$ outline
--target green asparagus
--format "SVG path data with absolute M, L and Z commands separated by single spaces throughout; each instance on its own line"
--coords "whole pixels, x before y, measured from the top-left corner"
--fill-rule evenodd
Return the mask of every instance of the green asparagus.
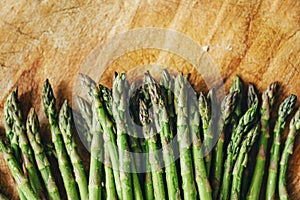
M 169 116 L 169 121 L 171 129 L 171 137 L 173 138 L 176 133 L 176 119 L 174 103 L 174 82 L 175 80 L 173 76 L 169 74 L 167 70 L 165 68 L 162 73 L 161 81 L 160 83 L 162 86 L 166 95 L 166 105 Z
M 151 170 L 153 185 L 154 195 L 155 199 L 162 199 L 160 200 L 166 199 L 166 195 L 164 187 L 163 172 L 162 167 L 161 169 L 158 153 L 156 136 L 155 136 L 153 128 L 150 124 L 152 120 L 148 112 L 148 109 L 145 102 L 141 99 L 139 104 L 139 108 L 140 112 L 139 113 L 140 121 L 143 127 L 143 132 L 145 136 L 144 136 L 147 142 L 147 146 L 149 149 L 149 161 Z
M 81 199 L 88 199 L 88 189 L 86 173 L 81 159 L 78 153 L 77 147 L 73 133 L 73 127 L 70 108 L 66 99 L 62 106 L 59 113 L 59 124 L 60 130 L 62 134 L 64 143 L 72 165 L 75 178 L 75 182 L 76 181 L 78 186 Z
M 234 92 L 227 95 L 222 102 L 221 107 L 221 116 L 218 127 L 220 135 L 216 146 L 214 150 L 213 168 L 213 174 L 212 172 L 213 177 L 212 181 L 213 191 L 213 199 L 217 199 L 219 193 L 220 185 L 222 180 L 223 168 L 223 162 L 225 157 L 223 151 L 224 153 L 225 148 L 224 147 L 225 131 L 231 120 L 231 117 L 235 109 L 236 104 L 237 92 Z
M 52 141 L 54 145 L 57 156 L 58 164 L 59 168 L 67 194 L 68 199 L 73 200 L 79 199 L 79 195 L 77 187 L 72 171 L 72 167 L 70 164 L 70 159 L 68 156 L 62 136 L 62 134 L 59 128 L 58 121 L 57 113 L 56 109 L 55 104 L 56 101 L 50 84 L 48 79 L 47 79 L 44 84 L 42 95 L 43 97 L 43 102 L 45 113 L 49 121 L 51 132 Z
M 23 122 L 21 110 L 18 100 L 18 96 L 17 89 L 15 89 L 8 98 L 9 103 L 8 104 L 8 112 L 11 117 L 13 121 L 13 130 L 14 132 L 17 136 L 19 140 L 19 146 L 21 150 L 23 157 L 25 166 L 29 179 L 31 185 L 34 191 L 42 198 L 44 197 L 42 184 L 39 178 L 39 172 L 37 168 L 34 156 L 34 154 L 27 138 L 25 125 Z
M 200 121 L 201 121 L 199 112 L 198 107 L 198 102 L 196 94 L 192 88 L 189 88 L 189 96 L 190 98 L 188 110 L 189 120 L 189 130 L 191 134 L 192 140 L 192 149 L 193 161 L 195 173 L 195 179 L 197 186 L 199 194 L 200 199 L 203 199 L 208 200 L 212 199 L 212 191 L 206 169 L 205 162 L 204 158 L 203 157 L 201 147 L 202 147 L 202 143 L 200 135 Z
M 241 187 L 240 198 L 245 199 L 246 199 L 248 189 L 251 182 L 251 179 L 254 168 L 255 159 L 253 154 L 255 154 L 256 149 L 252 149 L 249 153 L 249 157 L 248 164 L 243 172 L 242 176 L 243 178 L 241 185 Z M 250 82 L 248 87 L 247 104 L 247 109 L 254 105 L 256 102 L 256 100 L 252 94 L 257 93 L 255 86 L 251 83 Z M 258 112 L 258 118 L 257 118 L 258 120 L 260 116 Z
M 280 165 L 279 178 L 279 182 L 278 186 L 279 196 L 280 200 L 287 200 L 288 198 L 288 194 L 286 186 L 286 174 L 289 158 L 290 156 L 293 152 L 294 141 L 296 136 L 300 129 L 300 107 L 292 119 L 289 126 L 289 131 L 284 147 L 284 149 L 281 156 Z
M 270 137 L 269 124 L 270 116 L 275 102 L 276 96 L 279 86 L 277 82 L 273 82 L 268 88 L 262 95 L 262 103 L 260 111 L 261 116 L 260 121 L 261 129 L 261 133 L 259 137 L 259 148 L 258 153 L 256 158 L 256 162 L 254 171 L 250 186 L 247 197 L 248 200 L 255 199 L 259 199 L 262 183 L 264 175 L 268 144 L 268 141 Z
M 274 133 L 270 154 L 270 162 L 268 170 L 268 175 L 266 189 L 266 199 L 270 200 L 275 198 L 275 193 L 277 184 L 278 168 L 279 161 L 280 157 L 280 148 L 281 136 L 286 125 L 286 118 L 293 112 L 295 103 L 296 103 L 297 98 L 296 96 L 292 94 L 283 101 L 279 107 L 277 120 L 274 129 Z
M 4 114 L 5 118 L 4 123 L 6 134 L 7 139 L 12 149 L 12 152 L 15 157 L 15 158 L 20 166 L 22 165 L 22 159 L 19 146 L 18 143 L 19 143 L 17 134 L 13 131 L 13 119 L 10 113 L 11 113 L 10 108 L 10 103 L 11 99 L 12 98 L 8 97 L 4 105 Z M 17 93 L 17 89 L 15 89 L 14 93 Z M 12 96 L 13 94 L 13 93 L 9 95 Z
M 125 119 L 126 105 L 128 88 L 129 86 L 125 79 L 125 74 L 119 74 L 121 75 L 116 75 L 113 81 L 113 88 L 112 93 L 113 97 L 112 106 L 112 113 L 115 120 L 118 125 L 116 126 L 117 132 L 117 144 L 119 152 L 120 168 L 120 178 L 122 190 L 122 199 L 126 200 L 127 199 L 132 199 L 133 195 L 132 194 L 132 178 L 130 172 L 130 163 L 131 161 L 129 153 L 129 146 L 127 142 L 126 117 Z
M 82 117 L 86 124 L 87 128 L 88 129 L 83 131 L 85 139 L 86 143 L 87 142 L 89 148 L 91 146 L 92 138 L 92 136 L 89 130 L 93 129 L 92 128 L 92 122 L 93 118 L 92 114 L 91 107 L 90 103 L 86 101 L 86 100 L 81 97 L 77 97 L 77 102 L 79 109 L 81 117 Z M 83 124 L 77 124 L 79 126 Z
M 244 168 L 247 166 L 248 158 L 248 154 L 250 151 L 260 131 L 260 127 L 259 124 L 257 125 L 251 129 L 245 137 L 241 145 L 239 152 L 232 174 L 233 174 L 233 178 L 231 191 L 231 195 L 230 199 L 235 200 L 241 199 L 240 198 L 242 177 Z
M 92 106 L 94 106 L 96 110 L 96 114 L 98 121 L 100 124 L 103 130 L 103 135 L 104 143 L 107 148 L 108 153 L 109 151 L 110 158 L 112 165 L 114 177 L 115 184 L 118 185 L 121 181 L 120 182 L 119 165 L 119 158 L 117 150 L 117 146 L 115 136 L 115 132 L 112 120 L 111 120 L 109 115 L 107 113 L 106 109 L 103 104 L 101 100 L 101 93 L 96 85 L 96 83 L 89 77 L 85 75 L 81 74 L 80 73 L 80 78 L 83 85 L 87 87 L 88 91 L 89 94 L 92 99 Z M 122 198 L 122 188 L 120 187 L 116 187 L 117 194 L 120 199 Z
M 117 197 L 116 188 L 114 180 L 114 174 L 112 168 L 112 163 L 111 165 L 109 150 L 108 152 L 107 147 L 105 144 L 104 149 L 104 159 L 105 177 L 105 181 L 106 195 L 106 199 L 111 200 L 115 200 L 119 199 Z
M 164 100 L 162 98 L 161 89 L 158 84 L 151 76 L 149 72 L 145 72 L 145 84 L 148 85 L 148 89 L 153 107 L 153 112 L 156 113 L 157 118 L 155 119 L 156 129 L 160 136 L 160 139 L 162 143 L 163 151 L 163 157 L 165 164 L 166 184 L 167 182 L 168 195 L 169 199 L 180 199 L 180 192 L 178 183 L 178 179 L 176 167 L 174 157 L 174 153 L 172 147 L 172 142 L 170 126 L 169 122 L 169 118 L 165 104 Z
M 101 97 L 106 111 L 107 111 L 108 115 L 111 116 L 113 116 L 112 110 L 112 91 L 108 89 L 108 88 L 103 85 L 100 84 L 99 87 L 99 89 L 102 95 Z M 115 122 L 113 117 L 111 117 L 111 121 L 112 120 L 114 124 Z
M 27 120 L 26 126 L 27 128 L 27 133 L 30 144 L 34 152 L 36 163 L 46 187 L 48 193 L 49 199 L 56 200 L 62 199 L 60 197 L 60 196 L 58 188 L 56 184 L 55 179 L 51 172 L 50 163 L 47 157 L 41 140 L 39 123 L 37 115 L 35 112 L 34 108 L 31 108 L 28 115 Z
M 236 75 L 235 80 L 233 84 L 230 89 L 229 93 L 232 93 L 236 91 L 237 93 L 236 107 L 235 108 L 234 113 L 231 119 L 231 123 L 230 128 L 232 132 L 235 129 L 239 122 L 239 118 L 241 117 L 242 113 L 242 104 L 243 100 L 244 84 L 242 80 L 239 76 Z
M 244 133 L 248 132 L 257 117 L 258 103 L 258 99 L 257 94 L 254 93 L 254 99 L 256 99 L 256 103 L 247 110 L 245 114 L 241 117 L 237 126 L 233 131 L 227 150 L 227 157 L 225 161 L 224 168 L 224 172 L 221 189 L 219 198 L 225 200 L 229 199 L 230 194 L 231 176 L 233 167 L 236 160 L 241 142 L 243 138 Z
M 8 145 L 7 146 L 1 138 L 0 140 L 0 150 L 2 153 L 4 159 L 7 164 L 14 179 L 17 185 L 17 189 L 24 195 L 26 199 L 34 200 L 38 200 L 39 198 L 37 194 L 37 193 L 34 192 L 28 180 L 24 175 L 11 150 Z
M 104 158 L 104 153 L 103 148 L 101 148 L 103 145 L 103 131 L 96 117 L 96 111 L 94 107 L 91 108 L 92 116 L 91 135 L 92 135 L 91 150 L 90 162 L 89 181 L 89 200 L 101 200 L 103 195 L 102 192 L 102 182 L 104 181 L 103 174 L 104 170 L 102 162 L 106 163 L 105 162 Z
M 184 195 L 184 199 L 196 199 L 197 194 L 194 179 L 191 150 L 190 147 L 190 138 L 188 126 L 188 103 L 187 99 L 188 95 L 187 90 L 187 79 L 180 74 L 176 77 L 175 82 L 175 89 L 174 93 L 175 101 L 175 109 L 177 116 L 177 133 L 179 146 L 180 156 L 180 163 L 182 182 L 183 191 Z

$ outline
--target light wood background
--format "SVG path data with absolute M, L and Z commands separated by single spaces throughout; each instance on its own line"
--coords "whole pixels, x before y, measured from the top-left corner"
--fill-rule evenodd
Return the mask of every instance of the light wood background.
M 96 1 L 74 0 L 57 2 L 49 0 L 23 0 L 11 1 L 0 1 L 0 133 L 4 134 L 3 121 L 3 104 L 7 96 L 15 87 L 19 87 L 20 96 L 25 116 L 31 106 L 36 106 L 41 122 L 45 140 L 49 131 L 43 111 L 41 101 L 42 84 L 46 78 L 50 79 L 58 99 L 59 106 L 66 97 L 70 102 L 73 87 L 80 67 L 92 50 L 103 43 L 106 39 L 117 35 L 128 30 L 145 27 L 155 27 L 171 29 L 186 35 L 205 49 L 216 65 L 225 83 L 226 90 L 232 82 L 235 74 L 239 75 L 247 82 L 253 82 L 261 92 L 273 81 L 279 81 L 281 85 L 281 99 L 292 92 L 300 97 L 300 0 L 213 0 L 184 1 L 168 0 L 106 0 Z M 109 66 L 108 72 L 116 70 L 126 70 L 135 66 L 156 63 L 162 52 L 158 50 L 137 50 L 121 57 Z M 298 137 L 296 147 L 288 168 L 288 186 L 292 199 L 300 199 L 300 146 Z M 14 183 L 1 156 L 0 159 L 0 184 L 5 194 L 12 199 L 17 199 Z M 177 56 L 164 53 L 169 58 L 160 60 L 161 64 L 177 68 L 191 69 L 190 63 Z M 112 73 L 106 73 L 101 81 L 108 85 Z

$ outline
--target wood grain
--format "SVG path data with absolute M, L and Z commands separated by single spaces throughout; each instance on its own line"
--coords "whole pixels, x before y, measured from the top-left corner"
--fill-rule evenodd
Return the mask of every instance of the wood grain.
M 0 119 L 3 119 L 3 104 L 7 96 L 15 87 L 19 87 L 20 96 L 25 115 L 31 106 L 36 107 L 40 119 L 42 123 L 44 138 L 47 138 L 49 130 L 47 126 L 41 103 L 41 88 L 45 79 L 49 78 L 58 97 L 58 105 L 66 98 L 72 101 L 72 91 L 80 67 L 92 50 L 110 38 L 118 35 L 129 30 L 146 27 L 153 27 L 164 28 L 177 31 L 189 37 L 204 49 L 214 62 L 224 81 L 226 90 L 232 82 L 235 74 L 239 74 L 246 82 L 253 82 L 262 91 L 271 82 L 276 80 L 280 82 L 282 87 L 281 98 L 293 93 L 300 97 L 300 1 L 296 0 L 281 1 L 277 0 L 217 0 L 213 1 L 203 0 L 182 1 L 170 0 L 163 1 L 155 0 L 142 1 L 118 0 L 93 1 L 73 0 L 58 2 L 49 0 L 17 1 L 0 1 Z M 166 66 L 173 66 L 177 69 L 192 69 L 191 64 L 179 57 L 162 51 L 149 49 L 131 52 L 120 57 L 109 66 L 102 81 L 109 85 L 109 79 L 115 70 L 127 70 L 136 66 L 157 63 Z M 300 142 L 298 137 L 297 144 L 288 169 L 288 186 L 292 199 L 300 199 Z M 2 158 L 0 158 L 0 184 L 3 188 L 5 194 L 11 199 L 18 199 L 13 181 Z M 4 130 L 2 120 L 0 120 L 0 130 L 3 135 Z

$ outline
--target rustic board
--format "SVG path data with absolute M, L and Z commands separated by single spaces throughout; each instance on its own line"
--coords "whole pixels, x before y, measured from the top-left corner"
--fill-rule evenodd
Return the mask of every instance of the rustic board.
M 129 30 L 146 27 L 155 27 L 173 30 L 185 35 L 204 49 L 214 63 L 224 81 L 226 91 L 237 73 L 247 82 L 253 82 L 261 92 L 270 82 L 277 80 L 281 85 L 281 99 L 292 92 L 300 97 L 300 0 L 281 1 L 277 0 L 217 0 L 213 1 L 203 0 L 181 1 L 169 0 L 165 1 L 155 0 L 140 1 L 120 0 L 94 1 L 74 0 L 59 2 L 48 0 L 16 1 L 0 1 L 0 8 L 0 133 L 4 134 L 3 121 L 3 104 L 7 96 L 15 87 L 19 87 L 20 96 L 25 115 L 31 106 L 36 107 L 42 124 L 42 129 L 46 139 L 49 131 L 42 108 L 41 99 L 42 85 L 45 79 L 49 78 L 58 97 L 59 106 L 65 98 L 72 102 L 72 91 L 80 68 L 92 50 L 111 38 Z M 146 65 L 157 63 L 163 66 L 168 66 L 186 73 L 194 69 L 190 62 L 177 55 L 157 49 L 138 49 L 121 56 L 109 65 L 101 80 L 105 84 L 109 86 L 113 71 L 126 71 L 137 66 Z M 300 199 L 300 142 L 298 137 L 296 144 L 295 152 L 290 162 L 288 170 L 288 186 L 292 199 Z M 5 194 L 12 199 L 17 199 L 17 195 L 12 178 L 9 173 L 6 165 L 1 156 L 0 163 L 0 184 L 3 188 Z M 204 85 L 199 83 L 199 88 Z

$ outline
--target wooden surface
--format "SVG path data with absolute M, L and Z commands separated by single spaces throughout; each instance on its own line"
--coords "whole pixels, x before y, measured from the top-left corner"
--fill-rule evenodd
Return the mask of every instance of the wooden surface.
M 145 27 L 156 27 L 174 30 L 187 36 L 203 48 L 212 59 L 224 80 L 226 90 L 232 82 L 235 74 L 239 74 L 246 82 L 253 82 L 261 90 L 267 87 L 269 83 L 276 80 L 280 82 L 282 87 L 282 98 L 293 92 L 300 97 L 300 0 L 288 0 L 284 1 L 276 0 L 219 0 L 179 1 L 171 0 L 163 1 L 157 0 L 133 1 L 113 0 L 97 1 L 74 0 L 59 2 L 48 0 L 18 0 L 16 1 L 0 1 L 0 122 L 0 130 L 3 135 L 3 104 L 7 96 L 12 89 L 18 86 L 25 115 L 31 106 L 36 106 L 42 125 L 45 139 L 49 131 L 42 108 L 41 99 L 41 88 L 45 79 L 49 78 L 59 99 L 59 106 L 66 97 L 71 101 L 72 90 L 80 67 L 92 50 L 110 38 L 129 30 Z M 158 63 L 165 66 L 188 69 L 192 69 L 191 64 L 179 56 L 153 49 L 144 49 L 124 54 L 109 66 L 108 72 L 127 70 L 136 66 Z M 290 162 L 288 170 L 288 187 L 293 199 L 300 199 L 300 146 L 298 137 L 294 155 Z M 0 183 L 6 195 L 13 199 L 18 198 L 9 171 L 1 156 L 0 163 Z M 113 75 L 107 72 L 108 76 L 103 77 L 102 81 L 108 84 L 107 79 Z

